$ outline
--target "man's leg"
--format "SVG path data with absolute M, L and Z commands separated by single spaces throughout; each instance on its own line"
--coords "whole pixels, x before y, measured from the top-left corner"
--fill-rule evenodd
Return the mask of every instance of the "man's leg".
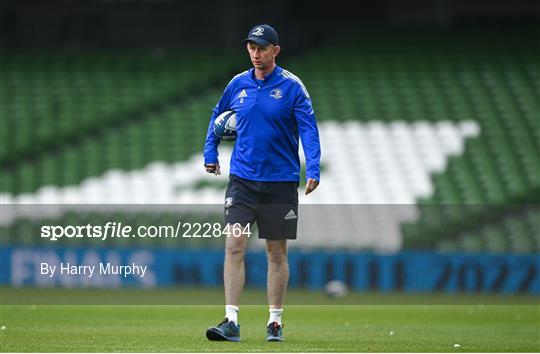
M 268 261 L 268 271 L 267 282 L 268 300 L 270 311 L 275 310 L 281 310 L 283 307 L 284 299 L 287 287 L 289 275 L 289 272 L 287 256 L 287 240 L 267 240 L 266 245 L 266 249 Z M 281 324 L 280 317 L 279 315 L 279 324 Z
M 247 241 L 247 235 L 243 234 L 238 237 L 231 236 L 226 238 L 224 270 L 224 285 L 226 305 L 238 308 L 239 304 L 239 299 L 243 289 L 245 280 L 245 271 L 244 260 Z M 236 316 L 228 319 L 231 321 L 238 322 Z M 230 312 L 228 316 L 234 316 Z
M 238 237 L 231 236 L 226 238 L 224 270 L 224 286 L 226 303 L 225 310 L 225 315 L 226 319 L 216 326 L 208 327 L 206 335 L 209 340 L 220 341 L 240 341 L 240 327 L 238 324 L 239 298 L 244 286 L 245 275 L 244 260 L 245 251 L 247 243 L 247 235 L 243 234 Z
M 225 299 L 225 315 L 226 319 L 216 326 L 208 328 L 206 335 L 209 340 L 217 340 L 240 341 L 240 327 L 238 323 L 239 302 L 240 296 L 243 290 L 245 279 L 245 273 L 244 260 L 247 241 L 249 235 L 241 232 L 246 227 L 241 225 L 246 225 L 256 220 L 256 212 L 255 208 L 258 198 L 258 183 L 240 178 L 231 174 L 229 178 L 229 184 L 225 193 L 224 218 L 228 228 L 228 232 L 223 234 L 226 238 L 225 245 L 225 257 L 223 274 Z M 241 235 L 235 238 L 236 233 Z
M 287 240 L 267 240 L 266 247 L 268 262 L 267 286 L 269 307 L 269 318 L 267 326 L 267 341 L 283 341 L 281 315 L 282 315 L 284 299 L 289 277 L 289 273 L 287 255 Z

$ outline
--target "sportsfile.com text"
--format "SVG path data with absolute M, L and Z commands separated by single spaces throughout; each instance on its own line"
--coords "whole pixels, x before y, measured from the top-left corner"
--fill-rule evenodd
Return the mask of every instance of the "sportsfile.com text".
M 89 238 L 98 239 L 103 241 L 112 238 L 175 238 L 179 237 L 186 238 L 218 238 L 223 236 L 228 237 L 239 237 L 245 235 L 250 238 L 251 234 L 250 224 L 243 225 L 237 224 L 229 224 L 223 225 L 219 223 L 191 223 L 179 221 L 176 225 L 141 225 L 136 227 L 120 222 L 113 222 L 109 221 L 103 225 L 70 225 L 66 226 L 54 225 L 43 225 L 40 230 L 41 238 L 47 238 L 51 241 L 56 241 L 62 238 Z

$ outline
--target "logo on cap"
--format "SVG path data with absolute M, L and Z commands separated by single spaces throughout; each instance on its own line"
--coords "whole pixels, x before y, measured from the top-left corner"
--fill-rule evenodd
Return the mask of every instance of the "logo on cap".
M 264 31 L 264 28 L 262 27 L 257 27 L 257 29 L 256 27 L 252 33 L 252 35 L 258 36 L 262 36 Z

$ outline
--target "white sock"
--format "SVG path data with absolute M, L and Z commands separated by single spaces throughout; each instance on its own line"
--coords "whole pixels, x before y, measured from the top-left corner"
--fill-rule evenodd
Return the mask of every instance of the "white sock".
M 231 322 L 235 322 L 233 323 L 238 324 L 238 317 L 239 307 L 231 305 L 226 305 L 225 308 L 225 317 Z
M 277 322 L 280 325 L 282 325 L 282 321 L 281 318 L 283 310 L 284 309 L 269 309 L 269 315 L 270 313 L 269 319 L 267 325 L 273 323 L 273 322 Z

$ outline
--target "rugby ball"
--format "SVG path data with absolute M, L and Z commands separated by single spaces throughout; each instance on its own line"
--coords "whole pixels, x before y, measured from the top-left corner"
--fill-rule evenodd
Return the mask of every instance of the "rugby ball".
M 224 141 L 235 141 L 237 137 L 236 126 L 236 113 L 233 111 L 225 111 L 215 118 L 213 127 L 214 133 L 217 137 Z

